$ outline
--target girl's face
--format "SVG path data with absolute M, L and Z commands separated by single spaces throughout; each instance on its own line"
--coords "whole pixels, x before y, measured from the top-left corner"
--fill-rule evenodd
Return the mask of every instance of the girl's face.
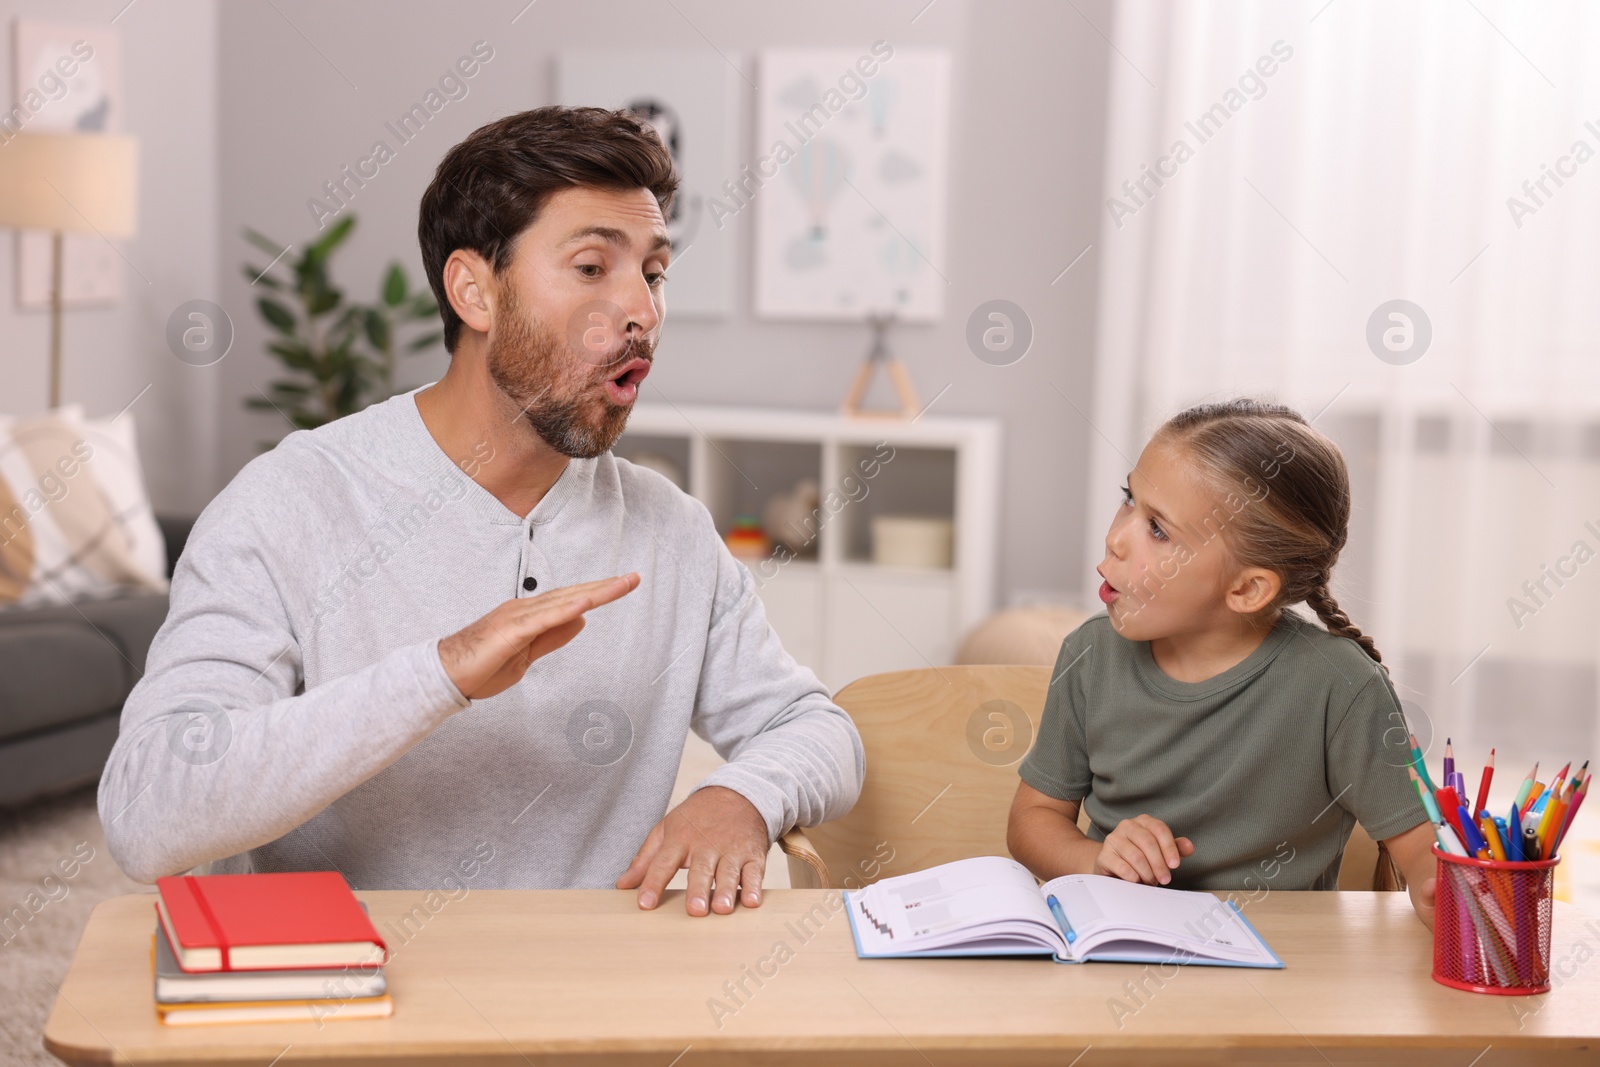
M 1216 490 L 1203 482 L 1188 454 L 1176 443 L 1157 437 L 1146 446 L 1125 486 L 1124 502 L 1115 513 L 1105 539 L 1107 554 L 1097 570 L 1104 581 L 1099 591 L 1115 630 L 1128 639 L 1148 641 L 1236 624 L 1238 615 L 1263 608 L 1276 591 L 1275 575 L 1260 568 L 1239 568 L 1228 554 L 1222 534 L 1231 520 L 1254 501 L 1231 492 L 1218 499 Z

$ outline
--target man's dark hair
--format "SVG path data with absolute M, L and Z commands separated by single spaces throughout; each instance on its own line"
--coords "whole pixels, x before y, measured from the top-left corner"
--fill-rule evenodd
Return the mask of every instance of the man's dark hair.
M 563 188 L 587 186 L 612 190 L 649 189 L 666 217 L 679 183 L 670 154 L 648 122 L 626 112 L 598 108 L 549 106 L 518 113 L 480 127 L 445 155 L 420 202 L 418 232 L 425 272 L 441 309 L 445 348 L 454 353 L 463 323 L 446 296 L 442 272 L 452 251 L 465 248 L 484 256 L 498 277 L 508 268 L 517 238 L 536 218 L 552 194 Z

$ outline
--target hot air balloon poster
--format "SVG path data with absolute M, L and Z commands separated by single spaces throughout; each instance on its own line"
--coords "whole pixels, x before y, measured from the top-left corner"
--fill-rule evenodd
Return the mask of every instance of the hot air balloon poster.
M 946 175 L 950 61 L 945 50 L 900 46 L 881 41 L 854 49 L 772 49 L 761 52 L 758 136 L 752 161 L 720 191 L 725 212 L 756 208 L 756 312 L 764 317 L 855 320 L 891 313 L 899 321 L 935 321 L 943 314 Z

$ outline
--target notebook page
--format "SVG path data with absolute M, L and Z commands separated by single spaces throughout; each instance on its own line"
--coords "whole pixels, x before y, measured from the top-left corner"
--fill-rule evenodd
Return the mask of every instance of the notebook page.
M 1041 893 L 1056 896 L 1079 938 L 1074 947 L 1084 952 L 1083 943 L 1098 940 L 1095 935 L 1113 938 L 1142 935 L 1162 945 L 1189 949 L 1232 960 L 1273 962 L 1273 957 L 1265 950 L 1234 909 L 1210 893 L 1177 890 L 1140 884 L 1102 876 L 1072 875 L 1046 882 Z
M 963 941 L 962 932 L 1028 921 L 1056 929 L 1032 876 L 1021 865 L 1006 857 L 979 857 L 879 881 L 854 895 L 863 947 L 904 950 Z

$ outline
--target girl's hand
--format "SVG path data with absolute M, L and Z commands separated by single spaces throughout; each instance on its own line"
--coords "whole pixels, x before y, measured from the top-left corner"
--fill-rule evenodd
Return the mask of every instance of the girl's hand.
M 1182 857 L 1192 855 L 1195 849 L 1193 842 L 1186 837 L 1176 837 L 1165 823 L 1147 814 L 1142 814 L 1133 819 L 1124 820 L 1117 825 L 1102 844 L 1094 864 L 1094 873 L 1152 885 L 1165 885 L 1171 881 L 1170 870 L 1178 867 Z
M 1430 876 L 1418 886 L 1412 889 L 1410 894 L 1414 909 L 1422 922 L 1430 931 L 1434 929 L 1435 909 L 1435 898 L 1436 878 Z
M 1406 879 L 1411 901 L 1420 921 L 1432 931 L 1434 925 L 1436 861 L 1431 853 L 1435 839 L 1432 824 L 1424 820 L 1412 828 L 1384 840 L 1383 844 Z

